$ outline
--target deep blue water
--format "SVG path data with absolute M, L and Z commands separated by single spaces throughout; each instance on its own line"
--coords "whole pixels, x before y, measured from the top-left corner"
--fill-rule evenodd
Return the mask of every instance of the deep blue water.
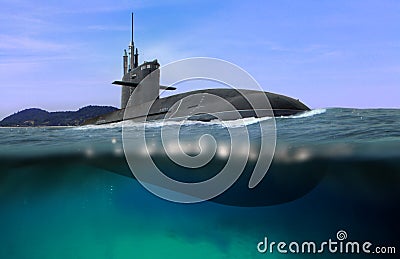
M 210 201 L 193 204 L 181 204 L 164 200 L 150 193 L 135 180 L 126 162 L 122 146 L 122 125 L 75 127 L 21 128 L 0 128 L 0 258 L 205 258 L 283 258 L 287 256 L 294 258 L 307 258 L 317 256 L 313 254 L 281 254 L 277 252 L 262 254 L 257 251 L 257 244 L 266 237 L 271 241 L 310 241 L 321 242 L 336 238 L 338 230 L 345 230 L 350 241 L 370 241 L 374 246 L 395 247 L 399 254 L 400 213 L 400 109 L 321 109 L 290 117 L 276 118 L 277 144 L 275 155 L 268 173 L 256 188 L 248 189 L 247 182 L 253 165 L 249 162 L 244 173 L 230 189 Z M 191 123 L 183 124 L 180 134 L 185 143 L 198 143 L 197 137 L 205 133 L 217 136 L 223 141 L 227 133 L 227 128 L 218 123 Z M 154 158 L 158 164 L 170 169 L 171 177 L 184 177 L 186 181 L 204 180 L 204 176 L 211 177 L 224 165 L 224 158 L 213 160 L 210 167 L 199 170 L 200 174 L 190 175 L 185 171 L 174 167 L 163 153 Z M 257 149 L 259 142 L 259 126 L 269 120 L 246 120 L 252 146 Z M 148 129 L 148 138 L 158 143 L 159 124 L 151 123 Z M 324 257 L 337 258 L 342 254 L 325 252 Z M 393 255 L 368 255 L 375 258 L 397 257 Z M 366 257 L 361 253 L 342 256 L 351 257 Z M 231 127 L 238 127 L 234 121 Z

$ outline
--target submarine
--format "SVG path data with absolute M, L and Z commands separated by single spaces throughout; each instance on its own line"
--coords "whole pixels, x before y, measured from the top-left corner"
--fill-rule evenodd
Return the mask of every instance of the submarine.
M 196 90 L 160 98 L 160 92 L 165 90 L 172 91 L 177 89 L 175 87 L 160 85 L 160 65 L 157 59 L 150 61 L 146 61 L 139 65 L 139 54 L 133 40 L 133 13 L 132 15 L 132 35 L 129 47 L 129 53 L 124 49 L 123 62 L 123 75 L 122 80 L 116 80 L 112 84 L 122 87 L 121 92 L 121 106 L 119 110 L 93 118 L 84 121 L 83 125 L 99 125 L 119 122 L 124 120 L 128 120 L 137 122 L 150 121 L 154 121 L 169 118 L 168 114 L 175 114 L 175 119 L 183 118 L 200 121 L 210 121 L 215 119 L 224 120 L 233 120 L 252 117 L 258 118 L 263 117 L 275 117 L 292 115 L 310 110 L 311 109 L 298 100 L 284 95 L 263 91 L 242 89 L 216 88 L 210 89 Z M 267 104 L 263 101 L 267 98 Z M 220 102 L 222 98 L 225 102 Z

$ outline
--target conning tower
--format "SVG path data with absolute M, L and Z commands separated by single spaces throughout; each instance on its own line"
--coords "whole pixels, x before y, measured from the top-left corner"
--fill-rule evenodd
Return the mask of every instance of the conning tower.
M 121 81 L 114 81 L 113 84 L 120 85 L 122 86 L 121 95 L 121 109 L 125 109 L 132 94 L 135 90 L 134 100 L 131 102 L 136 105 L 152 101 L 159 97 L 159 92 L 160 88 L 159 81 L 159 71 L 153 72 L 160 67 L 157 59 L 149 62 L 145 62 L 139 66 L 138 54 L 138 50 L 135 46 L 134 41 L 134 18 L 132 12 L 132 27 L 131 40 L 129 46 L 129 57 L 126 50 L 124 50 L 123 61 L 123 77 Z M 152 76 L 145 81 L 138 87 L 140 82 L 149 75 Z M 162 87 L 165 89 L 173 90 L 175 88 L 168 88 Z

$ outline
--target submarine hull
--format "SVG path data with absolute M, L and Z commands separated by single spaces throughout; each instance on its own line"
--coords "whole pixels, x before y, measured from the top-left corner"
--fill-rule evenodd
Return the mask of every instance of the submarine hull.
M 121 109 L 114 112 L 99 116 L 85 121 L 82 125 L 98 125 L 119 122 L 123 120 L 130 120 L 139 122 L 159 120 L 174 114 L 173 118 L 178 119 L 180 118 L 185 119 L 203 121 L 209 121 L 214 119 L 225 120 L 232 120 L 250 117 L 269 117 L 274 116 L 276 117 L 294 115 L 311 109 L 298 100 L 286 96 L 268 92 L 249 90 L 223 89 L 207 89 L 188 92 L 157 99 L 147 106 L 131 106 L 128 104 L 125 109 Z M 265 106 L 265 96 L 268 98 L 271 107 Z M 252 100 L 251 105 L 248 99 Z

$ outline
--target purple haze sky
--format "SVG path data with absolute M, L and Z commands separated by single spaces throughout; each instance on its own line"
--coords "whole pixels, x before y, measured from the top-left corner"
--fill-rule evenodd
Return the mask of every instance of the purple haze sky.
M 266 91 L 276 92 L 298 98 L 312 108 L 333 107 L 355 107 L 359 108 L 376 107 L 400 108 L 400 1 L 371 0 L 359 1 L 305 1 L 216 1 L 204 0 L 188 1 L 180 0 L 158 1 L 46 1 L 0 0 L 0 91 L 2 99 L 0 106 L 0 118 L 26 108 L 37 107 L 52 111 L 61 110 L 74 110 L 89 104 L 120 106 L 120 88 L 110 84 L 122 76 L 122 55 L 130 40 L 130 12 L 135 12 L 135 41 L 140 53 L 140 61 L 157 58 L 162 65 L 183 58 L 199 56 L 220 58 L 236 64 L 249 72 Z

